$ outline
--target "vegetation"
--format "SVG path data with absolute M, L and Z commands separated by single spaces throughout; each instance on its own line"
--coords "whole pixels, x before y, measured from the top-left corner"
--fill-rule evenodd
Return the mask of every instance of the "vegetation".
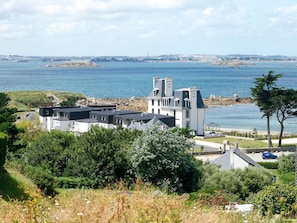
M 254 82 L 255 86 L 251 89 L 251 94 L 254 98 L 261 112 L 263 112 L 263 117 L 266 117 L 267 123 L 267 133 L 268 147 L 272 147 L 272 142 L 270 132 L 270 119 L 273 114 L 275 111 L 275 104 L 273 100 L 273 90 L 276 86 L 276 80 L 282 76 L 282 74 L 276 74 L 275 76 L 273 71 L 268 71 L 270 72 L 266 75 L 262 74 L 262 78 L 255 78 Z
M 282 74 L 276 74 L 275 76 L 273 71 L 268 71 L 270 72 L 266 75 L 263 74 L 261 78 L 255 78 L 255 83 L 254 81 L 255 86 L 251 89 L 251 93 L 255 100 L 258 106 L 263 113 L 263 117 L 266 117 L 267 121 L 267 134 L 268 146 L 272 148 L 272 144 L 270 130 L 270 119 L 274 113 L 276 114 L 278 122 L 280 123 L 280 127 L 279 140 L 278 146 L 281 147 L 282 145 L 282 140 L 284 129 L 284 122 L 289 118 L 297 117 L 297 90 L 291 89 L 277 88 L 276 81 L 284 75 Z
M 0 210 L 0 219 L 4 222 L 55 222 L 59 223 L 78 222 L 107 222 L 111 223 L 138 222 L 161 222 L 165 223 L 178 222 L 211 222 L 215 223 L 224 222 L 229 223 L 238 222 L 238 223 L 247 221 L 255 222 L 261 218 L 253 214 L 244 216 L 238 213 L 230 212 L 231 213 L 224 212 L 217 206 L 207 208 L 200 203 L 192 201 L 189 206 L 189 196 L 168 195 L 157 191 L 153 188 L 140 183 L 136 185 L 134 191 L 128 191 L 120 183 L 117 188 L 112 190 L 108 188 L 96 190 L 61 190 L 55 198 L 40 196 L 37 192 L 30 194 L 29 199 L 20 202 L 13 200 L 9 202 L 4 202 L 0 200 L 1 209 Z
M 287 184 L 273 184 L 275 185 L 270 185 L 266 187 L 256 195 L 254 196 L 252 200 L 260 214 L 264 216 L 270 216 L 277 214 L 286 217 L 295 217 L 297 212 L 297 189 L 295 186 Z
M 215 138 L 200 139 L 198 140 L 203 140 L 205 141 L 218 143 L 222 144 L 224 140 L 228 140 L 231 145 L 235 145 L 235 143 L 238 143 L 238 146 L 241 148 L 263 148 L 267 147 L 267 143 L 262 141 L 263 140 L 252 140 L 240 138 L 241 139 L 229 137 L 217 137 Z M 275 146 L 278 144 L 274 144 Z
M 73 105 L 73 100 L 85 98 L 82 94 L 78 93 L 61 92 L 45 91 L 18 91 L 16 92 L 6 92 L 10 99 L 11 97 L 11 102 L 9 103 L 9 107 L 13 107 L 17 108 L 18 111 L 27 111 L 32 109 L 33 108 L 44 107 L 53 105 L 53 95 L 60 99 L 62 102 L 65 101 L 64 103 L 68 105 L 69 104 Z
M 266 186 L 272 184 L 273 177 L 271 173 L 263 169 L 255 168 L 236 169 L 224 170 L 219 169 L 219 167 L 208 163 L 204 165 L 202 170 L 203 176 L 201 183 L 201 188 L 200 192 L 204 192 L 212 194 L 215 194 L 216 191 L 220 191 L 221 193 L 225 194 L 225 199 L 230 201 L 231 200 L 243 201 L 251 194 L 256 193 L 261 190 Z
M 136 176 L 141 178 L 144 182 L 150 182 L 156 185 L 160 185 L 167 188 L 168 191 L 181 193 L 194 191 L 198 189 L 198 184 L 201 174 L 199 167 L 201 164 L 193 157 L 189 153 L 190 149 L 193 145 L 182 136 L 178 135 L 178 133 L 167 129 L 163 130 L 158 127 L 160 126 L 154 126 L 154 127 L 145 131 L 133 142 L 131 151 L 129 153 L 131 160 L 133 171 L 136 171 Z
M 188 140 L 189 134 L 188 129 L 161 130 L 158 125 L 143 132 L 119 128 L 115 129 L 109 129 L 94 127 L 90 131 L 77 136 L 67 132 L 56 131 L 42 132 L 37 122 L 19 121 L 15 126 L 15 109 L 7 108 L 9 97 L 5 94 L 0 94 L 1 113 L 0 118 L 0 168 L 4 165 L 5 156 L 9 158 L 0 174 L 0 193 L 2 197 L 1 202 L 0 219 L 5 222 L 207 222 L 229 222 L 264 221 L 273 214 L 279 214 L 285 217 L 294 217 L 296 213 L 296 191 L 288 185 L 282 186 L 272 183 L 272 174 L 260 168 L 254 168 L 222 170 L 216 166 L 198 161 L 192 157 L 191 152 L 193 144 Z M 244 216 L 233 212 L 228 213 L 221 210 L 230 201 L 253 202 L 259 211 L 260 215 L 254 213 Z M 283 177 L 282 181 L 289 182 L 291 176 L 294 157 L 280 157 L 278 165 L 265 165 L 269 168 L 278 168 L 277 173 Z M 258 140 L 239 140 L 239 147 L 264 147 L 263 141 Z M 227 138 L 218 138 L 220 144 L 224 140 L 229 140 L 231 144 L 235 144 L 239 139 Z M 15 131 L 8 131 L 9 127 L 13 127 Z M 24 178 L 18 171 L 23 174 L 29 178 Z M 19 171 L 12 170 L 13 165 Z M 69 102 L 74 102 L 70 96 Z M 30 107 L 34 103 L 29 102 Z
M 276 89 L 274 94 L 275 102 L 277 105 L 276 115 L 277 119 L 280 124 L 279 142 L 278 146 L 281 148 L 284 129 L 284 121 L 290 118 L 297 117 L 297 90 L 289 89 Z

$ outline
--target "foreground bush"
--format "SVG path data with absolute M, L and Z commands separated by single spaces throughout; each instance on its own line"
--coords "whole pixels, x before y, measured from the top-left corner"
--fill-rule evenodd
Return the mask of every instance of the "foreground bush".
M 282 184 L 275 184 L 266 187 L 255 195 L 252 200 L 256 208 L 260 213 L 261 215 L 266 216 L 271 216 L 276 214 L 287 217 L 292 217 L 296 216 L 297 212 L 297 189 L 294 185 Z
M 155 185 L 165 188 L 170 192 L 176 192 L 180 193 L 197 191 L 198 187 L 198 183 L 201 177 L 201 173 L 200 169 L 201 163 L 191 156 L 189 152 L 192 144 L 184 138 L 171 130 L 161 130 L 159 126 L 156 125 L 142 133 L 133 143 L 130 152 L 130 157 L 133 170 L 136 174 L 136 177 L 140 178 L 145 182 L 150 182 Z

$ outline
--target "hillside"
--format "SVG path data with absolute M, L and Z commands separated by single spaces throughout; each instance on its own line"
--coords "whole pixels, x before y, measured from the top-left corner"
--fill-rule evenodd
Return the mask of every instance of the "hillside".
M 16 171 L 8 170 L 9 178 L 9 182 L 0 188 L 1 197 L 0 202 L 1 207 L 0 212 L 0 216 L 1 222 L 53 222 L 57 223 L 76 222 L 107 222 L 113 223 L 124 222 L 182 222 L 186 223 L 197 222 L 226 222 L 242 222 L 249 219 L 257 220 L 257 216 L 251 215 L 244 217 L 240 214 L 223 212 L 219 206 L 208 207 L 194 200 L 190 201 L 188 195 L 168 195 L 143 184 L 136 184 L 134 190 L 127 190 L 123 185 L 119 185 L 114 189 L 109 188 L 96 190 L 78 189 L 60 190 L 58 195 L 54 198 L 41 196 L 29 180 L 24 177 Z M 21 195 L 13 196 L 7 193 L 11 188 L 13 183 L 13 189 L 22 188 L 21 194 L 26 194 L 25 200 L 19 196 Z M 6 199 L 9 195 L 10 200 Z

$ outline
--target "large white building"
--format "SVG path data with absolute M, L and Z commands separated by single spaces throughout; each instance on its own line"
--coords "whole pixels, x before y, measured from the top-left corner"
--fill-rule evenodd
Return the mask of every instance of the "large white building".
M 174 90 L 173 89 L 173 82 L 171 77 L 164 78 L 154 77 L 153 80 L 153 88 L 150 94 L 147 98 L 148 100 L 148 111 L 149 113 L 165 115 L 174 116 L 175 118 L 175 123 L 176 127 L 184 128 L 188 128 L 194 131 L 195 135 L 204 135 L 205 107 L 201 96 L 200 91 L 197 87 L 192 87 Z

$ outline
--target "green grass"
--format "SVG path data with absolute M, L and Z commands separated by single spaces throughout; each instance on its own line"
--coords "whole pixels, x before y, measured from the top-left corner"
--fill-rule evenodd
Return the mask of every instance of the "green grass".
M 32 108 L 36 108 L 44 106 L 51 106 L 52 104 L 52 100 L 47 96 L 50 95 L 54 95 L 60 99 L 61 100 L 63 100 L 70 96 L 74 96 L 82 98 L 86 98 L 83 94 L 79 93 L 61 92 L 51 91 L 17 91 L 13 92 L 5 92 L 9 97 L 11 100 L 9 104 L 9 107 L 13 107 L 17 108 L 18 111 L 31 110 Z
M 201 140 L 211 142 L 218 143 L 222 144 L 224 140 L 228 140 L 229 141 L 231 145 L 235 145 L 235 143 L 238 143 L 238 146 L 241 148 L 263 148 L 268 147 L 268 146 L 267 142 L 263 142 L 262 140 L 250 140 L 238 138 L 226 137 L 220 137 L 216 138 L 211 138 L 203 139 Z M 276 144 L 272 145 L 275 147 L 278 145 Z
M 36 186 L 28 179 L 26 178 L 17 171 L 16 171 L 12 169 L 5 170 L 5 169 L 0 172 L 0 195 L 2 195 L 2 199 L 8 201 L 12 199 L 15 200 L 24 200 L 28 198 L 30 193 L 35 190 L 36 190 Z

